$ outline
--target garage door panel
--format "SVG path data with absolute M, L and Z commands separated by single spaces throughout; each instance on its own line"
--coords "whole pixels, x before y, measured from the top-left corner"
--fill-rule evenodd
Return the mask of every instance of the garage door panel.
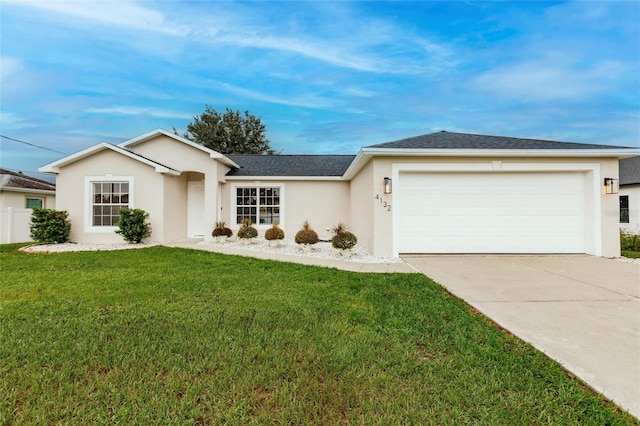
M 413 173 L 402 173 L 399 178 L 397 204 L 400 217 L 398 221 L 399 251 L 404 253 L 584 253 L 585 178 L 583 173 L 465 173 L 461 174 Z

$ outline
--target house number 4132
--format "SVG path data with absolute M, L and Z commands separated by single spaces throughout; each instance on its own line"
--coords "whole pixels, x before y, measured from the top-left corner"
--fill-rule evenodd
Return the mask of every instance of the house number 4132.
M 385 209 L 390 212 L 391 210 L 391 204 L 390 204 L 386 201 L 383 200 L 382 197 L 379 196 L 379 194 L 376 194 L 375 199 L 379 201 L 381 206 Z

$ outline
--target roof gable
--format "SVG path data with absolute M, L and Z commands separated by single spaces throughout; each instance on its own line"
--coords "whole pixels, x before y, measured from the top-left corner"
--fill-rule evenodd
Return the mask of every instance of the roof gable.
M 239 167 L 235 163 L 226 156 L 213 150 L 175 134 L 162 129 L 157 129 L 118 144 L 119 147 L 130 149 L 141 143 L 146 142 L 160 136 L 165 136 L 186 145 L 206 153 L 213 159 L 219 160 L 230 167 Z
M 612 149 L 629 148 L 617 146 L 590 144 L 533 139 L 509 137 L 484 135 L 460 133 L 443 131 L 435 133 L 427 134 L 369 146 L 367 148 L 415 149 L 486 149 L 503 150 L 518 149 L 533 150 L 531 149 L 550 150 L 595 149 Z
M 640 156 L 635 157 L 627 158 L 619 160 L 619 185 L 629 185 L 640 184 Z
M 104 150 L 111 150 L 125 156 L 140 162 L 154 168 L 157 173 L 165 173 L 173 175 L 180 175 L 180 171 L 171 168 L 155 161 L 142 156 L 124 148 L 104 142 L 102 142 L 79 152 L 53 162 L 39 168 L 39 171 L 47 173 L 59 173 L 60 168 L 86 158 Z
M 55 192 L 55 184 L 20 173 L 16 173 L 5 169 L 0 169 L 0 189 L 7 190 L 14 190 L 23 189 Z
M 233 169 L 227 173 L 228 177 L 240 176 L 254 177 L 262 176 L 267 177 L 341 177 L 347 169 L 355 157 L 354 155 L 230 155 L 228 156 L 240 166 L 238 169 Z

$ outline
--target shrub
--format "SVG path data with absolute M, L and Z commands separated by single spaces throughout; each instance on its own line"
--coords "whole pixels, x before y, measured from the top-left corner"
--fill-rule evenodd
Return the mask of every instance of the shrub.
M 621 250 L 628 251 L 640 251 L 640 236 L 632 234 L 630 234 L 620 231 L 620 242 Z
M 226 227 L 226 223 L 223 221 L 215 223 L 215 227 L 212 232 L 212 236 L 214 237 L 218 237 L 223 236 L 230 237 L 234 234 L 230 228 Z
M 241 228 L 239 229 L 237 234 L 239 238 L 244 239 L 248 239 L 255 238 L 258 234 L 257 230 L 253 227 L 251 221 L 248 219 L 244 219 L 246 220 L 243 220 Z
M 34 241 L 42 243 L 62 243 L 67 242 L 70 234 L 71 224 L 68 219 L 68 211 L 59 211 L 51 209 L 38 208 L 34 208 L 32 213 L 30 226 L 31 236 Z
M 147 212 L 141 209 L 134 209 L 124 208 L 119 210 L 119 219 L 115 225 L 119 228 L 115 232 L 122 235 L 125 241 L 132 243 L 140 243 L 145 238 L 149 237 L 151 234 L 151 229 L 150 224 L 145 220 L 150 216 Z
M 333 247 L 339 249 L 344 250 L 353 248 L 357 243 L 357 238 L 354 234 L 348 231 L 345 224 L 341 222 L 336 226 L 332 230 L 334 234 L 331 241 Z
M 265 239 L 270 241 L 273 240 L 280 240 L 284 239 L 285 235 L 283 230 L 279 227 L 277 223 L 274 223 L 271 228 L 265 231 Z
M 298 244 L 316 244 L 318 241 L 318 235 L 311 227 L 308 221 L 305 221 L 302 226 L 300 230 L 296 233 L 295 238 L 295 242 Z

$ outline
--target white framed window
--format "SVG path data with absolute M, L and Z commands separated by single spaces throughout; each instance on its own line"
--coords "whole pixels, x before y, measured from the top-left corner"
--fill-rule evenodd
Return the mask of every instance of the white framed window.
M 119 176 L 105 175 L 103 176 L 95 176 L 85 177 L 85 231 L 90 232 L 113 232 L 117 228 L 115 225 L 119 218 L 119 210 L 123 208 L 133 208 L 133 177 L 129 176 Z
M 43 208 L 44 206 L 44 198 L 38 197 L 27 197 L 26 199 L 25 208 L 31 209 L 36 208 Z
M 274 223 L 283 224 L 283 204 L 284 192 L 282 184 L 244 185 L 239 184 L 232 187 L 232 199 L 234 204 L 232 221 L 237 225 L 242 224 L 243 220 L 248 219 L 255 225 L 270 225 Z

